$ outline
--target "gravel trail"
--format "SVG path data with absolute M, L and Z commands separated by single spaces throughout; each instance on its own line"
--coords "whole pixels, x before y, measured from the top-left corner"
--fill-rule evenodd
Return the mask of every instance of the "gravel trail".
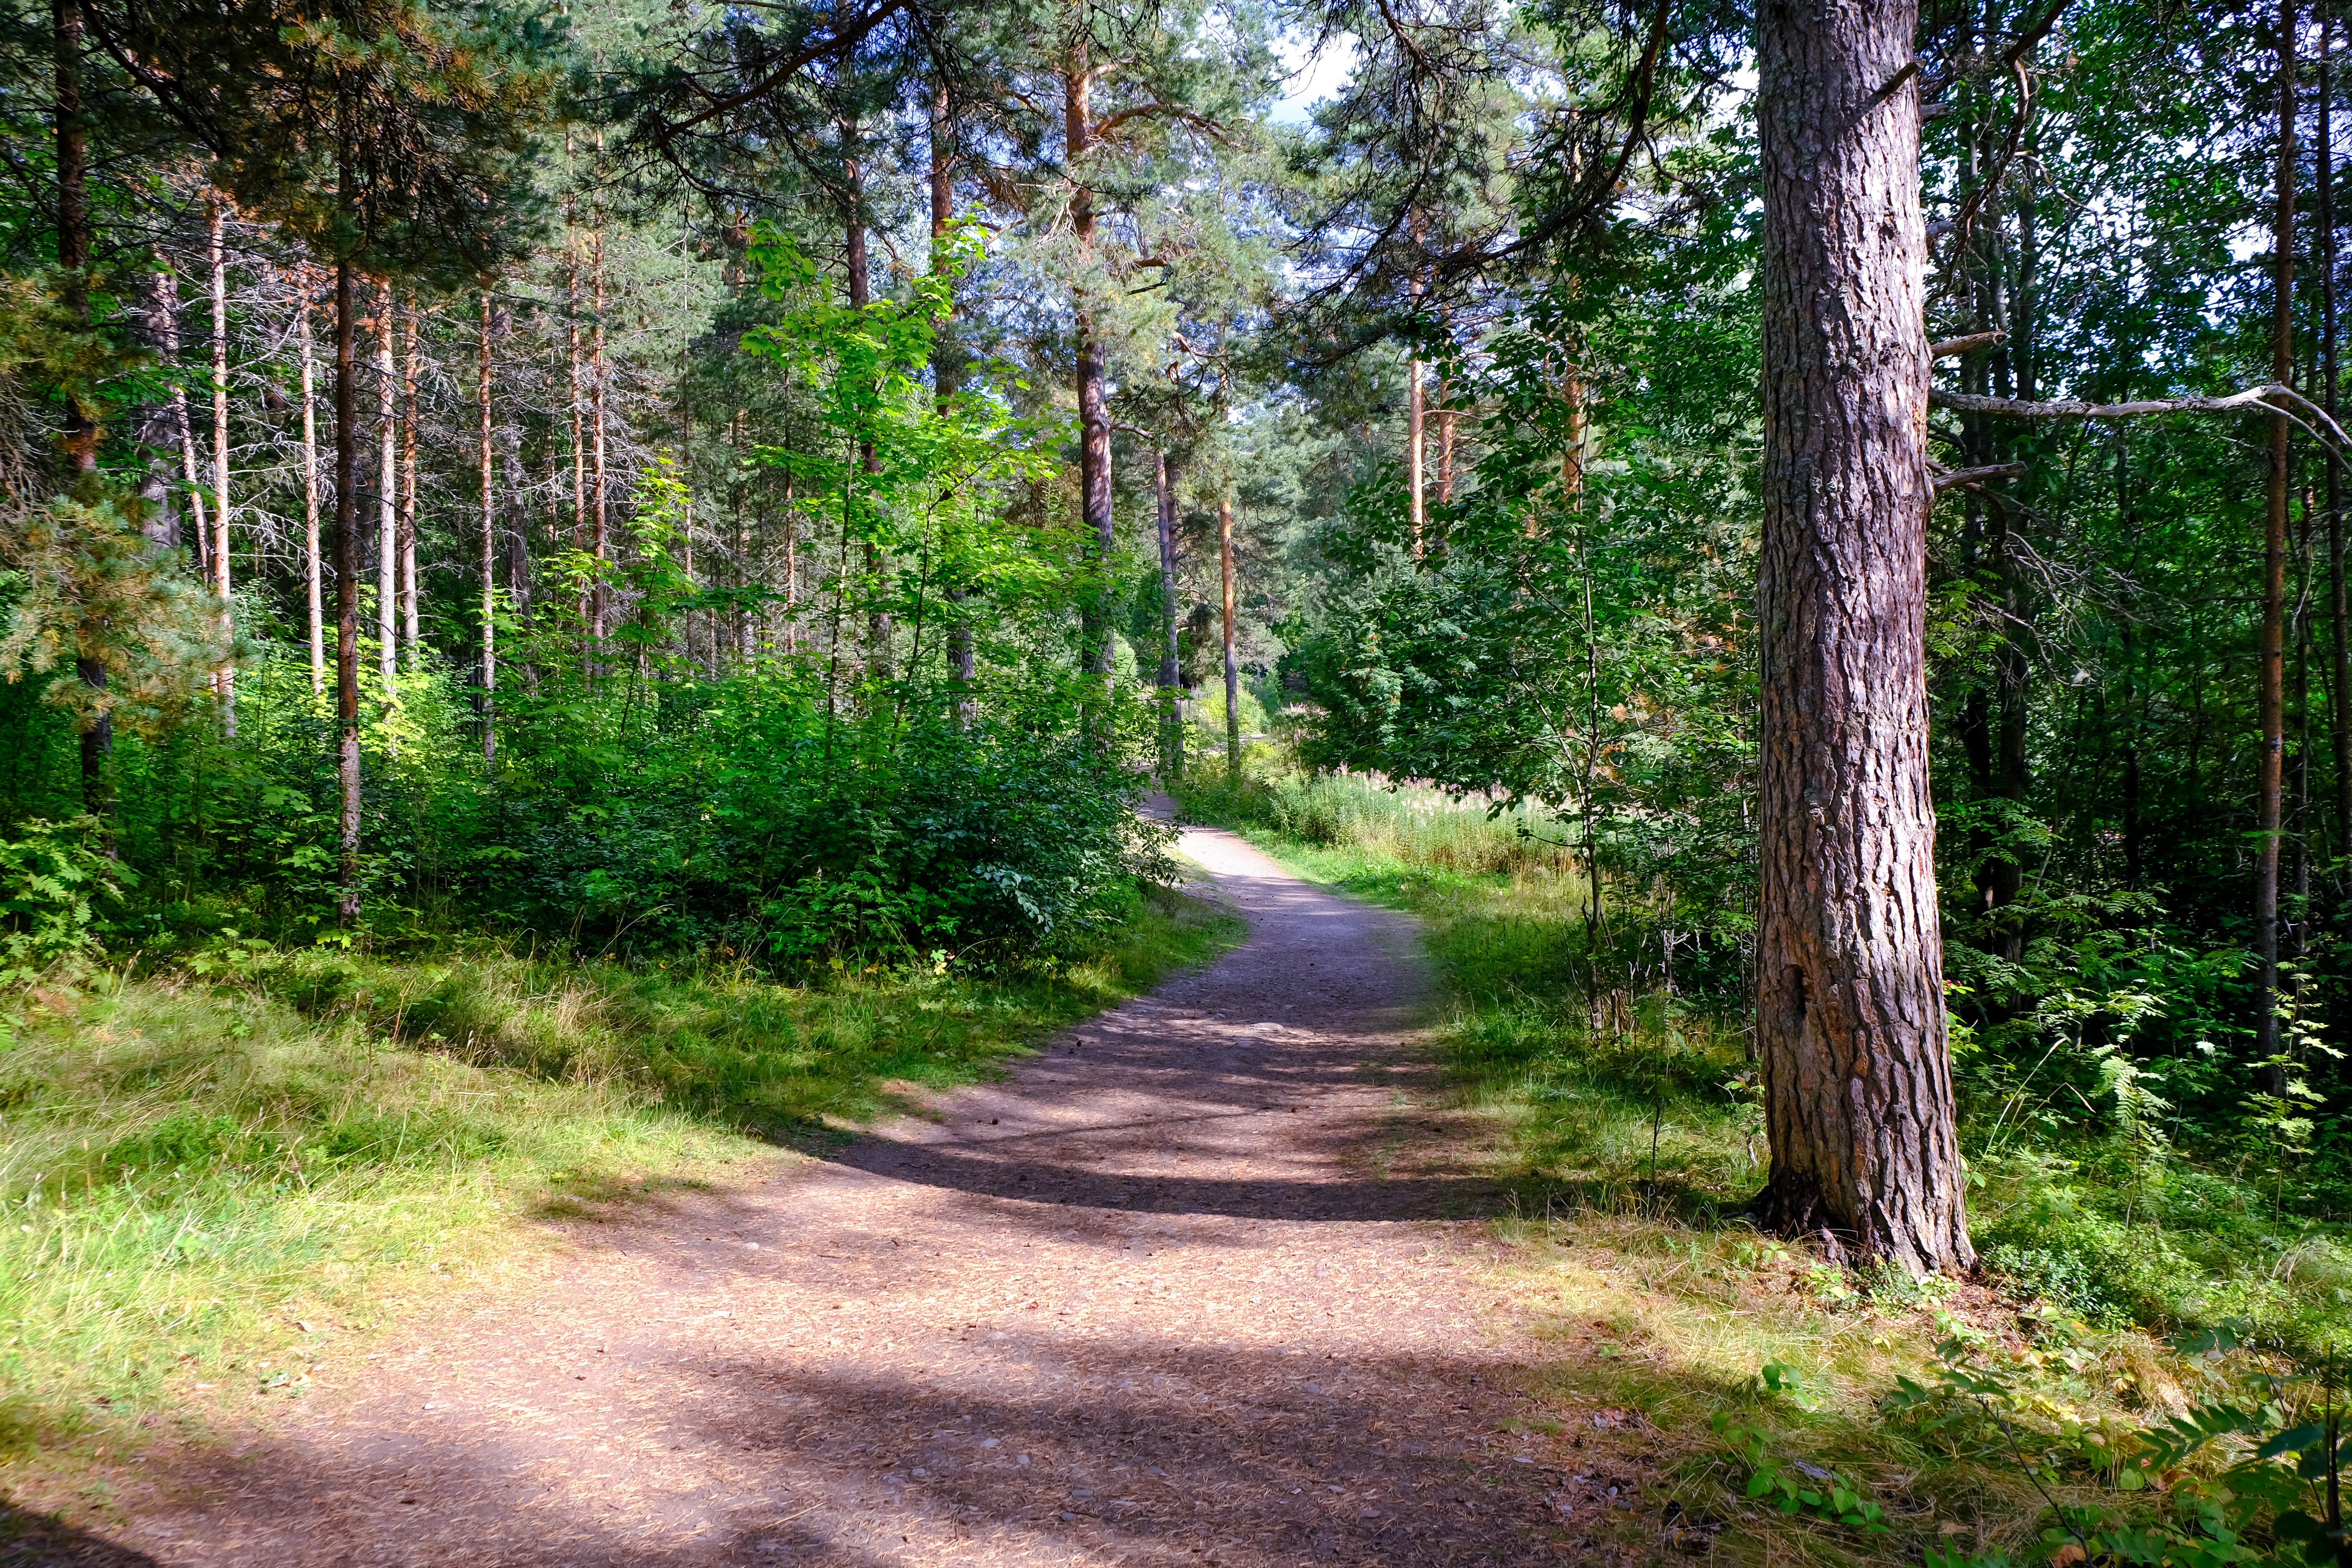
M 1095 1020 L 992 1084 L 965 1089 L 765 1183 L 614 1225 L 575 1227 L 561 1258 L 520 1287 L 460 1297 L 396 1331 L 381 1358 L 330 1375 L 331 1385 L 204 1472 L 162 1476 L 101 1550 L 109 1562 L 289 1568 L 414 1565 L 1026 1564 L 1527 1563 L 1576 1561 L 1604 1478 L 1570 1478 L 1508 1432 L 1535 1351 L 1486 1276 L 1496 1253 L 1481 1224 L 1502 1201 L 1433 1099 L 1420 1037 L 1427 984 L 1408 920 L 1311 889 L 1229 833 L 1188 828 L 1181 846 L 1252 927 L 1248 940 L 1213 965 Z

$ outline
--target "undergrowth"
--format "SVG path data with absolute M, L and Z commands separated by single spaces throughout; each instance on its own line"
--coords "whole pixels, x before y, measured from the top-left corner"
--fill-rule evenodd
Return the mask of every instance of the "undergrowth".
M 2260 1489 L 2304 1486 L 2319 1438 L 2279 1439 L 2325 1395 L 2307 1372 L 2326 1346 L 2352 1339 L 2352 1262 L 2328 1225 L 2280 1214 L 2247 1171 L 2150 1144 L 2114 1120 L 1993 1142 L 2000 1102 L 1985 1097 L 1964 1106 L 1973 1230 L 1987 1267 L 1970 1282 L 1848 1271 L 1754 1230 L 1742 1215 L 1768 1161 L 1759 1091 L 1738 1010 L 1654 985 L 1631 1004 L 1594 1005 L 1581 944 L 1588 885 L 1549 823 L 1360 777 L 1305 778 L 1274 770 L 1234 788 L 1218 781 L 1175 792 L 1190 815 L 1234 826 L 1306 876 L 1420 916 L 1443 987 L 1442 1047 L 1462 1095 L 1505 1129 L 1503 1160 L 1535 1204 L 1505 1228 L 1517 1245 L 1508 1283 L 1553 1335 L 1559 1357 L 1542 1378 L 1559 1465 L 1592 1467 L 1591 1447 L 1635 1447 L 1651 1479 L 1634 1512 L 1566 1522 L 1587 1536 L 1784 1563 L 2263 1561 L 2290 1506 Z M 2170 1421 L 2213 1427 L 2159 1469 Z M 2185 1354 L 2177 1337 L 2202 1331 L 2204 1352 Z
M 786 1145 L 815 1150 L 915 1088 L 940 1089 L 991 1075 L 1010 1054 L 1228 945 L 1238 923 L 1189 899 L 1149 889 L 1116 938 L 1087 957 L 980 977 L 950 971 L 833 968 L 809 984 L 787 985 L 736 969 L 557 962 L 485 944 L 396 960 L 322 950 L 284 953 L 230 938 L 160 973 L 89 972 L 74 984 L 54 976 L 23 994 L 0 1081 L 0 1458 L 105 1458 L 171 1423 L 200 1427 L 207 1403 L 299 1396 L 322 1358 L 343 1355 L 390 1304 L 512 1248 L 518 1221 L 608 1215 L 673 1191 L 724 1184 Z

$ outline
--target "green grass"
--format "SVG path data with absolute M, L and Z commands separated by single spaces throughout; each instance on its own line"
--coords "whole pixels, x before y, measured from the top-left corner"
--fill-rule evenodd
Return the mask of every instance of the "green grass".
M 2160 1171 L 2126 1160 L 2112 1141 L 1979 1160 L 1971 1199 L 1977 1237 L 2007 1268 L 1970 1284 L 1846 1272 L 1755 1232 L 1739 1215 L 1762 1182 L 1767 1151 L 1740 1019 L 1696 1014 L 1654 994 L 1588 1007 L 1580 963 L 1585 883 L 1546 823 L 1498 818 L 1427 791 L 1275 773 L 1179 792 L 1189 812 L 1235 827 L 1304 876 L 1420 915 L 1444 990 L 1440 1044 L 1460 1097 L 1495 1129 L 1489 1159 L 1526 1196 L 1498 1280 L 1544 1324 L 1557 1352 L 1537 1380 L 1549 1426 L 1661 1479 L 1637 1516 L 1599 1528 L 1654 1550 L 1662 1511 L 1684 1545 L 1737 1563 L 1916 1563 L 1930 1545 L 2021 1553 L 2048 1524 L 2047 1501 L 2145 1509 L 2149 1494 L 2126 1495 L 2105 1455 L 2130 1450 L 2132 1431 L 2198 1400 L 2233 1393 L 2249 1357 L 2183 1358 L 2157 1336 L 2185 1322 L 2236 1318 L 2294 1341 L 2341 1310 L 2352 1279 L 2326 1239 L 2263 1226 L 2252 1184 L 2177 1158 Z M 1885 1511 L 1886 1534 L 1776 1510 L 1744 1495 L 1750 1468 L 1712 1426 L 1717 1416 L 1768 1433 L 1768 1457 L 1855 1481 Z M 1964 1400 L 1893 1415 L 1886 1399 L 1904 1375 L 1933 1384 L 1937 1344 L 1956 1335 L 1981 1340 L 1978 1362 L 2018 1393 L 1999 1412 L 2048 1465 L 2037 1487 L 1994 1422 Z M 1622 1429 L 1610 1412 L 1640 1413 Z
M 1194 901 L 1154 890 L 1140 897 L 1119 939 L 1085 961 L 1013 975 L 842 970 L 810 986 L 783 985 L 740 972 L 549 963 L 484 945 L 402 963 L 318 952 L 254 957 L 226 973 L 97 974 L 31 992 L 0 1067 L 0 1454 L 22 1462 L 118 1454 L 165 1422 L 201 1426 L 208 1404 L 299 1394 L 330 1342 L 381 1321 L 388 1306 L 520 1246 L 518 1221 L 601 1213 L 682 1186 L 722 1185 L 787 1145 L 812 1146 L 923 1089 L 987 1078 L 1032 1043 L 1231 944 L 1239 923 Z

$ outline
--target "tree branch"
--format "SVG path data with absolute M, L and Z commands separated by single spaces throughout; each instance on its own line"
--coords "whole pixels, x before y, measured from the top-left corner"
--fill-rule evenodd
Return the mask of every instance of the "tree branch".
M 2029 466 L 2021 462 L 1990 465 L 1958 470 L 1931 471 L 1932 487 L 1937 490 L 1957 487 L 1977 488 L 1986 481 L 2023 478 L 2030 470 Z
M 1994 346 L 2006 341 L 2007 332 L 1997 330 L 1932 342 L 1927 350 L 1930 360 L 1962 354 Z

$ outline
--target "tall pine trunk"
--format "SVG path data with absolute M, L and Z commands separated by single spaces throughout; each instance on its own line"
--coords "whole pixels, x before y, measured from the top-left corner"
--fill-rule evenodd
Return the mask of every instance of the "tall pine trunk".
M 1759 16 L 1759 120 L 1764 181 L 1764 526 L 1760 574 L 1762 675 L 1758 1029 L 1772 1161 L 1759 1217 L 1781 1233 L 1820 1235 L 1833 1252 L 1889 1259 L 1913 1272 L 1971 1265 L 1948 1065 L 1928 769 L 1928 707 L 1924 659 L 1925 533 L 1931 497 L 1925 450 L 1927 381 L 1916 82 L 1905 80 L 1916 48 L 1914 0 L 1875 0 L 1835 8 L 1801 0 L 1765 0 Z
M 314 354 L 311 324 L 311 279 L 306 267 L 295 272 L 299 296 L 298 311 L 305 512 L 305 555 L 307 613 L 311 688 L 314 698 L 324 694 L 325 672 Z
M 1156 517 L 1160 558 L 1164 642 L 1157 678 L 1161 695 L 1162 770 L 1171 780 L 1181 777 L 1184 765 L 1184 742 L 1179 708 L 1181 685 L 1177 624 L 1178 591 L 1175 500 L 1166 451 L 1160 448 L 1154 452 Z
M 212 324 L 211 377 L 213 487 L 215 519 L 214 589 L 220 601 L 220 627 L 225 642 L 233 635 L 230 531 L 228 352 L 224 204 L 216 195 L 207 201 L 207 253 Z M 232 739 L 236 733 L 233 665 L 225 662 L 215 673 L 215 689 L 220 704 L 224 732 Z
M 2259 1079 L 2274 1093 L 2285 1079 L 2278 1064 L 2278 931 L 2284 729 L 2284 655 L 2291 426 L 2283 410 L 2270 416 L 2258 685 L 2260 740 L 2256 809 L 2256 856 L 2252 916 L 2259 969 L 2255 1052 Z M 2278 17 L 2277 144 L 2273 233 L 2273 379 L 2282 385 L 2293 381 L 2293 260 L 2295 158 L 2295 0 L 2282 0 Z
M 2352 628 L 2348 628 L 2343 513 L 2343 459 L 2334 442 L 2326 444 L 2325 487 L 2331 642 L 2336 854 L 2352 856 Z M 2318 75 L 2316 167 L 2317 204 L 2315 232 L 2319 287 L 2323 405 L 2333 421 L 2339 414 L 2336 279 L 2336 255 L 2332 189 L 2332 13 L 2323 13 L 2322 52 Z
M 1241 777 L 1240 726 L 1238 713 L 1238 669 L 1235 643 L 1235 567 L 1233 537 L 1234 518 L 1230 497 L 1221 500 L 1219 512 L 1223 651 L 1226 716 L 1227 773 L 1230 783 L 1238 784 Z
M 478 416 L 478 454 L 481 510 L 480 518 L 480 672 L 483 725 L 483 752 L 486 763 L 496 761 L 496 517 L 493 465 L 492 344 L 493 310 L 491 294 L 485 289 L 480 297 L 477 398 Z
M 358 306 L 353 262 L 347 254 L 337 258 L 335 282 L 335 498 L 333 549 L 335 560 L 337 622 L 336 682 L 340 871 L 339 920 L 346 929 L 357 923 L 362 898 L 360 860 L 362 794 L 359 694 L 358 425 L 356 342 Z M 356 153 L 349 86 L 341 89 L 337 174 L 339 204 L 348 216 L 355 205 L 352 163 Z
M 376 298 L 375 334 L 378 401 L 378 560 L 377 563 L 379 658 L 383 700 L 388 706 L 397 700 L 398 647 L 397 399 L 394 300 L 390 281 L 379 281 Z
M 418 393 L 421 366 L 418 314 L 413 296 L 402 311 L 404 341 L 401 381 L 401 482 L 397 526 L 403 651 L 404 663 L 413 671 L 421 668 L 422 649 L 419 583 L 417 566 Z
M 1113 667 L 1108 573 L 1115 544 L 1110 425 L 1107 404 L 1105 363 L 1092 309 L 1083 296 L 1089 281 L 1081 277 L 1076 318 L 1076 394 L 1080 424 L 1079 505 L 1093 570 L 1082 616 L 1082 641 L 1088 671 L 1108 678 Z M 1082 276 L 1094 258 L 1097 216 L 1086 166 L 1096 134 L 1091 104 L 1092 70 L 1088 52 L 1079 42 L 1066 67 L 1065 136 L 1066 163 L 1074 186 L 1069 216 Z
M 87 140 L 79 71 L 84 43 L 83 19 L 79 0 L 55 0 L 52 21 L 56 97 L 54 114 L 58 191 L 57 248 L 64 303 L 71 330 L 86 332 L 89 325 L 89 280 L 91 239 L 87 192 Z M 106 700 L 108 670 L 96 651 L 85 645 L 76 658 L 77 677 L 97 696 L 79 738 L 79 766 L 85 811 L 105 821 L 112 815 L 110 759 L 113 730 Z M 96 473 L 99 426 L 78 400 L 82 389 L 76 387 L 66 400 L 62 447 L 68 470 L 79 477 Z
M 935 75 L 929 131 L 929 199 L 935 266 L 944 266 L 946 237 L 953 219 L 952 160 L 952 129 L 950 97 L 944 75 Z M 953 678 L 961 689 L 959 704 L 967 724 L 973 716 L 970 689 L 976 675 L 976 648 L 971 626 L 962 609 L 969 594 L 960 583 L 950 583 L 944 595 L 952 607 L 948 640 L 949 660 Z M 949 316 L 938 324 L 932 360 L 936 407 L 942 416 L 948 414 L 961 388 L 962 361 L 955 335 L 954 295 L 950 287 Z

